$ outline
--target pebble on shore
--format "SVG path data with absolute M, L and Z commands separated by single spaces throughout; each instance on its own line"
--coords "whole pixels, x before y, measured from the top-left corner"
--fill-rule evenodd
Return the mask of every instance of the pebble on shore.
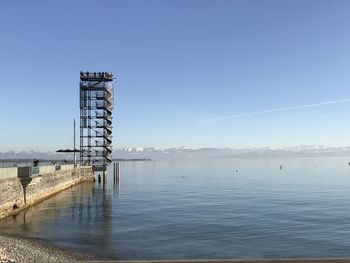
M 61 248 L 57 247 L 42 240 L 37 239 L 23 238 L 15 236 L 4 234 L 0 234 L 0 262 L 55 262 L 76 261 L 80 261 L 93 260 L 93 257 L 80 254 Z

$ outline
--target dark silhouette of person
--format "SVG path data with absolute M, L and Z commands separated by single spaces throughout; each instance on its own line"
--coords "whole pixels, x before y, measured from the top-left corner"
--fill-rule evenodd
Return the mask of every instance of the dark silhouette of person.
M 36 166 L 34 167 L 38 166 L 39 160 L 36 159 L 36 157 L 33 161 L 33 166 Z

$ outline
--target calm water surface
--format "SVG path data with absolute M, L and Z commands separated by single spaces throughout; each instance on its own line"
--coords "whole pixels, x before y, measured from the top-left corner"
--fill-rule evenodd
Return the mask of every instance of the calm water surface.
M 59 194 L 17 215 L 0 221 L 0 231 L 47 239 L 57 245 L 106 258 L 121 259 L 186 259 L 209 258 L 245 258 L 350 257 L 350 167 L 346 158 L 315 159 L 311 158 L 299 159 L 230 159 L 189 161 L 125 162 L 120 164 L 121 177 L 119 185 L 114 185 L 111 172 L 106 185 L 96 183 L 83 183 Z M 283 171 L 279 168 L 283 163 Z

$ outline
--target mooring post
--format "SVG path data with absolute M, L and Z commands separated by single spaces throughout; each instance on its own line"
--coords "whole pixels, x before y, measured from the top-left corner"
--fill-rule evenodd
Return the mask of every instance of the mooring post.
M 114 162 L 114 173 L 113 171 L 114 176 L 114 180 L 115 182 L 119 181 L 120 170 L 119 163 L 120 162 Z
M 107 181 L 107 171 L 103 171 L 103 189 L 107 188 L 106 187 Z

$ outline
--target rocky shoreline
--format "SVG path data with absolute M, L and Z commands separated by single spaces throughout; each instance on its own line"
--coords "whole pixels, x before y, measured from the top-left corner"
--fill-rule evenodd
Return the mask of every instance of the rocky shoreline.
M 5 234 L 0 234 L 0 262 L 56 262 L 79 261 L 83 261 L 94 260 L 93 256 L 88 256 L 71 251 L 67 249 L 60 248 L 51 244 L 46 241 L 38 239 L 26 238 Z

